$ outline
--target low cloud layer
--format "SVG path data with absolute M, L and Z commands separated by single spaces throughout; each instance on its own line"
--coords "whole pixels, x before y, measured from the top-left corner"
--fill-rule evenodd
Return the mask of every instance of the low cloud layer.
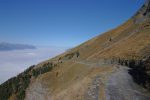
M 23 50 L 7 51 L 1 51 L 0 54 L 0 84 L 7 80 L 8 79 L 14 76 L 15 76 L 23 71 L 30 66 L 38 63 L 42 61 L 46 60 L 55 56 L 65 51 L 66 49 L 67 48 L 51 47 L 42 47 L 32 50 Z

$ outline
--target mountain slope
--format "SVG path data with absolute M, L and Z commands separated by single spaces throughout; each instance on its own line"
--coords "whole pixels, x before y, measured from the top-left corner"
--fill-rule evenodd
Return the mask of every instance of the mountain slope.
M 14 100 L 16 99 L 21 100 L 25 98 L 25 100 L 136 100 L 150 100 L 150 64 L 150 22 L 149 18 L 150 10 L 150 1 L 148 1 L 134 16 L 125 23 L 117 28 L 109 31 L 90 40 L 52 59 L 43 62 L 37 65 L 31 67 L 17 77 L 9 80 L 0 86 L 1 100 L 7 100 L 8 97 L 10 100 Z M 11 91 L 7 93 L 7 97 L 4 98 L 6 91 L 9 91 Z M 5 87 L 9 87 L 7 90 Z

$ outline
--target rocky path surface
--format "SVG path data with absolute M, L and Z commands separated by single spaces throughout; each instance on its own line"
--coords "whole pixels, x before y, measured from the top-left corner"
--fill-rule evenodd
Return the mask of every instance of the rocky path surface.
M 150 100 L 150 95 L 146 93 L 149 93 L 141 87 L 136 84 L 133 80 L 132 78 L 128 73 L 128 68 L 126 67 L 120 67 L 119 69 L 109 76 L 108 80 L 106 84 L 106 100 Z
M 85 100 L 99 100 L 100 97 L 99 96 L 100 92 L 99 94 L 99 91 L 101 84 L 100 85 L 101 81 L 100 83 L 101 79 L 98 75 L 97 78 L 96 76 L 88 90 L 87 91 L 85 95 Z
M 113 65 L 109 65 L 109 69 L 110 67 L 114 67 L 113 71 L 99 72 L 95 74 L 94 75 L 91 79 L 91 82 L 88 87 L 84 94 L 84 99 L 82 100 L 150 100 L 150 94 L 146 94 L 149 93 L 144 89 L 136 84 L 131 77 L 128 72 L 129 68 L 125 67 L 126 66 Z M 37 82 L 33 83 L 30 89 L 28 89 L 28 93 L 26 99 L 24 100 L 52 100 L 50 94 L 48 94 L 48 91 L 46 86 L 41 84 Z M 83 64 L 92 69 L 98 69 L 102 67 L 106 69 L 107 69 L 106 66 L 102 66 L 103 64 L 99 62 L 99 63 L 91 63 L 86 61 L 82 61 L 78 62 L 77 61 L 73 63 L 78 63 Z M 65 100 L 61 98 L 57 100 Z M 77 99 L 72 99 L 75 100 Z M 68 95 L 70 95 L 69 93 Z M 107 65 L 108 67 L 108 64 Z
M 85 96 L 85 100 L 102 100 L 100 96 L 99 95 L 100 88 L 104 88 L 104 84 L 105 86 L 105 94 L 106 100 L 150 100 L 150 94 L 148 94 L 148 91 L 147 91 L 143 88 L 135 83 L 132 78 L 130 74 L 128 72 L 129 68 L 124 66 L 120 66 L 116 65 L 116 70 L 113 71 L 113 73 L 108 73 L 104 75 L 107 77 L 107 81 L 105 83 L 104 81 L 99 74 L 93 80 Z M 91 67 L 97 67 L 101 65 L 100 63 L 94 63 L 78 62 L 79 63 L 84 64 Z M 102 84 L 103 82 L 103 86 Z
M 27 94 L 25 100 L 50 100 L 49 96 L 48 95 L 48 91 L 46 87 L 40 83 L 38 82 L 34 82 L 36 83 L 32 84 L 31 88 L 27 90 Z

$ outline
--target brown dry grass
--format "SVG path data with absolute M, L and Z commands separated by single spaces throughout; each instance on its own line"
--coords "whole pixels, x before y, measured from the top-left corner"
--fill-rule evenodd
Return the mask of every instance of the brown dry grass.
M 83 61 L 88 60 L 92 62 L 93 61 L 99 60 L 105 58 L 109 59 L 113 57 L 128 58 L 134 57 L 139 58 L 144 54 L 140 52 L 146 47 L 146 46 L 150 44 L 150 38 L 149 29 L 139 29 L 146 23 L 135 25 L 132 20 L 130 20 L 126 22 L 126 23 L 119 27 L 106 33 L 96 37 L 67 52 L 58 56 L 54 58 L 41 63 L 37 65 L 37 67 L 41 67 L 44 63 L 51 62 L 52 62 L 58 65 L 53 69 L 53 71 L 47 73 L 40 76 L 39 76 L 37 80 L 32 82 L 37 82 L 42 83 L 45 87 L 49 89 L 49 95 L 51 96 L 52 100 L 58 100 L 58 98 L 62 98 L 64 100 L 83 100 L 85 92 L 86 92 L 89 85 L 94 77 L 101 74 L 101 76 L 103 80 L 103 85 L 100 89 L 100 93 L 99 95 L 105 100 L 105 81 L 106 77 L 102 77 L 104 73 L 105 74 L 110 73 L 114 70 L 114 66 L 101 66 L 91 67 L 85 64 L 77 63 L 79 61 Z M 67 54 L 71 52 L 76 52 L 77 50 L 81 53 L 80 54 L 79 58 L 73 58 L 70 60 L 63 60 L 63 63 L 58 63 L 59 58 L 62 57 L 62 58 Z M 112 41 L 109 41 L 110 37 L 112 38 Z M 131 33 L 134 32 L 134 34 Z
M 134 23 L 133 19 L 128 20 L 128 21 L 117 28 L 109 31 L 90 40 L 58 56 L 54 58 L 41 63 L 36 66 L 37 67 L 41 67 L 44 63 L 51 62 L 58 65 L 53 69 L 53 71 L 47 73 L 40 76 L 39 76 L 37 80 L 33 81 L 33 83 L 36 82 L 42 83 L 45 87 L 49 89 L 49 95 L 51 96 L 52 100 L 57 100 L 60 98 L 63 100 L 83 100 L 85 92 L 86 92 L 89 85 L 92 81 L 93 78 L 98 75 L 101 75 L 103 85 L 100 89 L 100 94 L 102 100 L 105 100 L 105 82 L 107 74 L 112 73 L 110 72 L 114 71 L 114 66 L 101 66 L 91 67 L 85 64 L 77 63 L 77 61 L 83 61 L 87 60 L 92 62 L 93 61 L 98 61 L 105 58 L 110 59 L 113 57 L 116 57 L 129 59 L 133 58 L 137 59 L 141 58 L 149 53 L 150 53 L 148 47 L 150 44 L 150 27 L 144 27 L 145 25 L 150 24 L 149 22 L 145 22 L 138 24 L 134 24 Z M 79 51 L 80 54 L 79 58 L 72 58 L 71 60 L 67 59 L 63 60 L 63 64 L 58 62 L 60 57 L 62 58 L 67 54 L 72 53 L 77 51 Z M 109 41 L 111 37 L 112 41 Z

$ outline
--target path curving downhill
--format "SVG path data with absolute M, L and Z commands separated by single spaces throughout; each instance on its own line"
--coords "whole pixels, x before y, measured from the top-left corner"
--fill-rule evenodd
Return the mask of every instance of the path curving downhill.
M 108 80 L 106 84 L 106 100 L 150 100 L 150 94 L 146 94 L 149 92 L 146 92 L 146 90 L 139 86 L 134 82 L 132 78 L 129 74 L 128 72 L 129 68 L 122 66 L 117 70 L 117 71 L 108 76 Z
M 106 100 L 150 100 L 150 94 L 148 94 L 148 91 L 143 88 L 135 83 L 133 80 L 132 76 L 128 73 L 129 68 L 128 67 L 116 65 L 116 69 L 113 72 L 105 74 L 107 78 L 107 80 L 105 83 L 104 80 L 101 80 L 101 76 L 99 75 L 97 75 L 91 84 L 88 91 L 87 89 L 87 91 L 86 95 L 85 100 L 102 100 L 100 96 L 99 95 L 100 88 L 105 87 L 105 94 Z M 99 63 L 94 63 L 78 62 L 79 63 L 84 64 L 91 67 L 101 67 L 101 64 Z M 102 87 L 101 83 L 104 83 Z M 112 66 L 111 64 L 110 66 Z

